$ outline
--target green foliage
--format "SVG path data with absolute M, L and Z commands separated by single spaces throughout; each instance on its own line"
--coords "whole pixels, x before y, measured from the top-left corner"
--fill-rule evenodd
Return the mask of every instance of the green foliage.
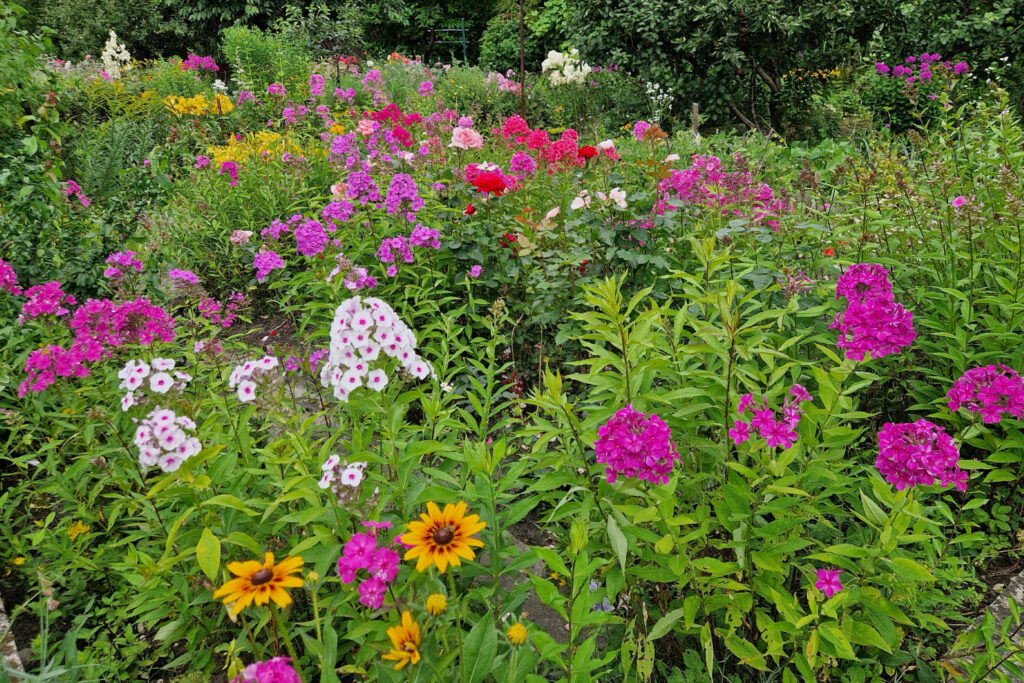
M 232 26 L 224 30 L 221 50 L 231 65 L 235 77 L 242 86 L 255 92 L 263 93 L 271 82 L 283 83 L 290 91 L 305 86 L 310 70 L 306 54 L 302 46 L 287 41 L 275 32 L 240 26 Z

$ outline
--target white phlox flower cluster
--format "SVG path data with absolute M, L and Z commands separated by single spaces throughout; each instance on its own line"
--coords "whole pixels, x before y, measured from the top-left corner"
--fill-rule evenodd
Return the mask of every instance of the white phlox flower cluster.
M 139 451 L 139 462 L 144 467 L 157 466 L 164 472 L 174 472 L 187 460 L 202 451 L 202 445 L 194 435 L 196 425 L 194 421 L 186 416 L 177 416 L 172 410 L 157 408 L 138 424 L 134 437 L 134 442 Z
M 130 70 L 130 65 L 131 57 L 125 45 L 118 43 L 118 38 L 114 30 L 110 30 L 109 36 L 101 54 L 101 60 L 108 75 L 115 80 L 120 79 L 122 70 Z
M 262 358 L 249 360 L 234 367 L 229 377 L 229 387 L 236 390 L 239 402 L 247 403 L 255 401 L 257 397 L 257 390 L 261 384 L 265 385 L 278 378 L 278 373 L 273 372 L 279 365 L 279 360 L 275 357 L 267 355 Z
M 378 298 L 354 296 L 344 301 L 336 310 L 330 333 L 329 359 L 321 369 L 321 382 L 324 387 L 332 387 L 335 398 L 346 403 L 353 390 L 365 386 L 379 392 L 389 383 L 389 377 L 381 366 L 381 354 L 396 359 L 405 372 L 418 379 L 435 376 L 433 367 L 416 353 L 416 337 L 388 304 Z
M 339 455 L 333 454 L 325 461 L 321 467 L 323 475 L 318 485 L 322 489 L 327 489 L 334 483 L 353 488 L 357 488 L 363 480 L 367 462 L 357 462 L 349 463 L 340 459 Z
M 580 59 L 578 50 L 574 48 L 567 52 L 561 53 L 553 50 L 549 52 L 547 58 L 542 63 L 542 72 L 548 74 L 552 85 L 575 84 L 583 84 L 592 70 L 591 66 Z
M 185 389 L 192 378 L 188 373 L 174 370 L 176 362 L 172 359 L 154 358 L 148 363 L 142 360 L 129 360 L 117 374 L 120 381 L 119 388 L 127 391 L 120 401 L 123 412 L 145 401 L 146 396 L 145 391 L 162 395 L 172 391 L 180 392 Z

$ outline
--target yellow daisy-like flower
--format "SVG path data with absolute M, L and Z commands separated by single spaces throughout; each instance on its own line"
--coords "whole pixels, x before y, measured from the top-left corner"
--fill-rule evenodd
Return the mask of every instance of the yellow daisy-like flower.
M 275 565 L 274 553 L 267 552 L 263 563 L 256 561 L 236 562 L 228 563 L 227 568 L 236 578 L 227 582 L 213 594 L 213 598 L 223 598 L 225 604 L 235 603 L 230 613 L 235 616 L 250 604 L 261 605 L 266 604 L 271 600 L 280 607 L 285 607 L 293 601 L 285 589 L 304 586 L 303 578 L 290 575 L 301 570 L 304 560 L 300 557 L 288 557 Z
M 528 635 L 526 627 L 521 623 L 514 623 L 507 629 L 506 634 L 508 639 L 513 646 L 521 646 L 526 642 Z
M 426 610 L 429 614 L 436 617 L 443 613 L 447 607 L 446 597 L 442 594 L 435 594 L 437 593 L 429 595 L 425 604 Z
M 421 521 L 413 521 L 408 523 L 408 532 L 401 537 L 401 542 L 412 547 L 404 554 L 404 560 L 418 559 L 416 569 L 422 571 L 432 564 L 436 565 L 443 574 L 448 566 L 460 566 L 462 559 L 471 561 L 476 557 L 472 547 L 484 547 L 484 542 L 471 536 L 485 528 L 486 523 L 480 520 L 478 515 L 466 515 L 467 505 L 464 501 L 455 505 L 447 504 L 443 513 L 433 501 L 427 503 L 427 513 L 421 513 Z
M 421 642 L 421 634 L 419 625 L 414 621 L 409 611 L 403 611 L 401 624 L 388 628 L 387 633 L 392 643 L 393 649 L 381 656 L 383 660 L 395 660 L 394 670 L 400 670 L 408 664 L 417 664 L 420 660 L 420 654 L 418 649 Z

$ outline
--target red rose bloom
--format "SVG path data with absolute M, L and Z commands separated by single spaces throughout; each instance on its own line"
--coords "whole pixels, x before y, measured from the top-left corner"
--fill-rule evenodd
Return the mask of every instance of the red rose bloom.
M 492 193 L 496 196 L 500 196 L 507 187 L 501 175 L 497 173 L 489 172 L 480 175 L 471 182 L 479 192 Z
M 476 209 L 472 204 L 473 203 L 469 203 L 464 211 L 465 216 L 466 215 L 471 215 L 475 214 L 477 210 Z
M 585 159 L 589 159 L 597 155 L 597 149 L 593 146 L 585 146 L 579 149 L 578 156 Z

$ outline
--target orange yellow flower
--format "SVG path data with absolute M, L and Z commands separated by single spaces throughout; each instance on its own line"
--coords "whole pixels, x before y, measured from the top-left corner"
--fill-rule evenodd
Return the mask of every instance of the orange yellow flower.
M 476 556 L 471 547 L 483 547 L 484 542 L 471 536 L 485 528 L 486 523 L 479 520 L 479 515 L 466 515 L 467 505 L 464 501 L 455 505 L 447 504 L 443 513 L 433 501 L 427 503 L 427 513 L 421 513 L 421 521 L 413 521 L 408 523 L 408 532 L 401 537 L 401 541 L 408 546 L 413 546 L 403 555 L 406 560 L 417 559 L 417 571 L 423 571 L 433 563 L 443 574 L 449 565 L 460 566 L 462 558 L 471 562 Z
M 279 563 L 275 563 L 274 554 L 267 551 L 263 564 L 256 560 L 228 563 L 227 568 L 237 578 L 231 579 L 213 594 L 213 598 L 222 598 L 225 604 L 235 603 L 230 612 L 235 616 L 250 604 L 261 605 L 266 604 L 271 600 L 280 607 L 285 607 L 293 601 L 285 589 L 304 586 L 303 578 L 291 575 L 302 570 L 303 561 L 302 557 L 287 557 Z
M 382 655 L 382 659 L 395 661 L 394 670 L 400 670 L 408 664 L 417 664 L 420 659 L 419 646 L 421 642 L 421 634 L 419 626 L 413 619 L 410 611 L 403 611 L 401 624 L 388 628 L 387 632 L 393 647 L 388 653 Z
M 506 634 L 508 639 L 513 646 L 520 646 L 526 642 L 528 634 L 526 627 L 521 623 L 514 623 L 507 629 Z
M 84 533 L 88 533 L 91 528 L 87 525 L 83 524 L 80 520 L 76 520 L 72 526 L 67 531 L 68 535 L 71 540 L 75 540 L 80 535 Z
M 446 597 L 442 594 L 435 594 L 428 595 L 425 605 L 426 611 L 432 616 L 438 616 L 446 610 L 447 606 Z

